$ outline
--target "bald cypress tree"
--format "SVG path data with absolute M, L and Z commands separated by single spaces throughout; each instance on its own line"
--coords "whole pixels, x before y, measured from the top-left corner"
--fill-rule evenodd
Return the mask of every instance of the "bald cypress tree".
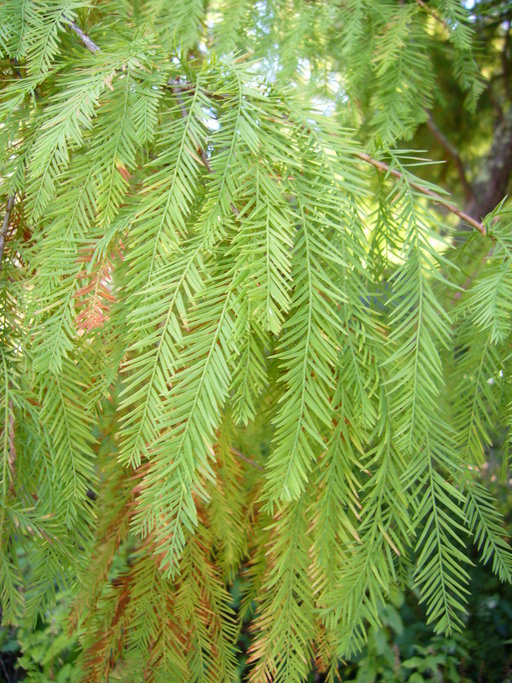
M 459 204 L 422 174 L 429 158 L 407 148 L 441 102 L 443 78 L 462 93 L 470 116 L 487 85 L 474 57 L 475 19 L 460 1 L 195 0 L 5 0 L 1 6 L 0 194 L 5 208 L 0 240 L 0 405 L 1 417 L 0 592 L 3 623 L 32 623 L 51 606 L 57 590 L 69 585 L 75 595 L 69 624 L 81 627 L 81 663 L 86 681 L 237 681 L 237 641 L 241 628 L 251 633 L 247 681 L 305 681 L 313 665 L 335 677 L 338 660 L 359 651 L 394 585 L 414 587 L 436 632 L 450 633 L 463 627 L 468 581 L 468 548 L 472 543 L 502 581 L 512 580 L 512 560 L 499 513 L 480 476 L 492 435 L 509 427 L 511 412 L 512 211 L 510 203 L 495 193 L 487 215 Z M 500 17 L 493 45 L 510 51 Z M 232 585 L 243 593 L 234 607 Z

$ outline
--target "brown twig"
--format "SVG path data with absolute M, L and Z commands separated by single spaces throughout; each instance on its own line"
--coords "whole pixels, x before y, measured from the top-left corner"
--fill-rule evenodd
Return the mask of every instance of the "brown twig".
M 9 197 L 7 201 L 6 210 L 3 221 L 2 228 L 0 234 L 0 271 L 2 268 L 2 261 L 5 244 L 6 235 L 9 228 L 10 218 L 15 202 L 15 196 L 14 194 Z
M 230 449 L 234 455 L 235 455 L 240 459 L 246 462 L 256 468 L 263 471 L 264 467 L 254 460 L 246 456 L 241 452 L 237 449 L 233 447 L 230 447 Z
M 184 92 L 195 90 L 196 86 L 192 83 L 175 78 L 170 78 L 166 84 L 169 87 L 174 91 L 178 90 Z M 230 94 L 222 93 L 217 93 L 213 91 L 207 89 L 201 88 L 201 91 L 203 94 L 211 99 L 226 100 L 231 98 Z
M 439 23 L 449 32 L 451 33 L 451 28 L 447 23 L 436 11 L 431 8 L 427 6 L 426 2 L 423 0 L 416 0 L 417 4 L 423 9 Z
M 93 53 L 101 50 L 100 48 L 74 21 L 67 18 L 65 20 L 71 28 L 80 38 L 87 49 Z
M 430 198 L 436 203 L 444 207 L 457 216 L 462 220 L 480 232 L 482 236 L 486 236 L 487 232 L 484 225 L 430 189 L 414 181 L 408 181 L 411 186 L 426 196 Z M 374 159 L 365 153 L 356 153 L 356 157 L 369 164 L 375 167 L 379 172 L 391 175 L 402 180 L 404 176 L 401 172 L 391 168 L 388 164 Z
M 446 137 L 439 128 L 438 128 L 429 113 L 429 117 L 426 123 L 429 129 L 433 135 L 450 156 L 457 170 L 465 196 L 466 201 L 469 201 L 473 196 L 473 190 L 467 178 L 464 166 L 456 148 Z

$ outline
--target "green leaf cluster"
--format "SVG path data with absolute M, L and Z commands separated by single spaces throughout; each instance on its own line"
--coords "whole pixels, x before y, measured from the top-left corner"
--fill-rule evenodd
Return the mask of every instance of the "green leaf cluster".
M 467 545 L 472 542 L 502 580 L 512 580 L 512 562 L 500 515 L 478 477 L 494 433 L 511 423 L 510 357 L 512 290 L 512 213 L 504 202 L 462 247 L 449 220 L 441 226 L 428 198 L 441 192 L 413 174 L 419 158 L 391 147 L 411 134 L 435 96 L 435 76 L 425 55 L 441 41 L 431 14 L 415 3 L 276 0 L 262 3 L 226 2 L 23 0 L 1 6 L 0 193 L 6 209 L 0 295 L 1 416 L 0 591 L 3 621 L 32 623 L 66 586 L 76 593 L 70 626 L 80 628 L 82 669 L 87 680 L 235 681 L 237 639 L 250 621 L 249 681 L 302 681 L 315 666 L 334 675 L 338 660 L 359 651 L 394 587 L 413 582 L 437 631 L 449 634 L 463 627 L 468 583 Z M 460 2 L 432 2 L 456 60 L 471 54 L 471 28 Z M 244 600 L 239 614 L 232 607 L 229 589 L 236 576 L 243 578 Z M 338 87 L 335 112 L 324 106 L 331 75 Z M 373 112 L 358 137 L 358 102 Z M 478 77 L 466 68 L 460 87 L 475 88 Z M 243 34 L 251 57 L 234 53 Z M 315 87 L 301 76 L 307 69 L 318 78 Z M 479 266 L 468 274 L 468 251 Z

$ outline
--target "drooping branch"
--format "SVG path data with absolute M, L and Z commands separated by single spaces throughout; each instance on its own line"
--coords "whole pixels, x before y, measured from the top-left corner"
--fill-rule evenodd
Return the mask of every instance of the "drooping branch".
M 180 109 L 183 118 L 187 118 L 188 114 L 181 92 L 195 88 L 194 84 L 183 83 L 177 79 L 170 79 L 167 84 L 172 89 L 176 96 Z M 90 39 L 90 37 L 71 20 L 67 20 L 69 25 L 81 39 L 86 48 L 92 52 L 101 51 L 101 48 Z M 209 173 L 213 172 L 210 162 L 204 150 L 199 148 L 198 151 L 205 166 Z M 238 210 L 232 205 L 233 214 L 238 215 Z M 213 96 L 214 94 L 207 92 L 207 95 Z
M 447 152 L 452 159 L 452 160 L 457 170 L 467 203 L 473 198 L 473 190 L 467 178 L 464 166 L 457 149 L 456 148 L 436 125 L 430 114 L 426 123 L 428 128 L 436 139 Z
M 463 221 L 470 225 L 477 230 L 485 237 L 487 233 L 485 226 L 480 222 L 471 217 L 471 216 L 433 191 L 417 182 L 409 181 L 410 185 L 436 203 L 444 207 L 449 211 L 457 216 Z M 375 167 L 379 172 L 391 175 L 399 179 L 403 179 L 403 175 L 400 171 L 393 169 L 387 164 L 377 160 L 365 153 L 357 153 L 356 156 L 363 161 Z
M 429 197 L 438 204 L 444 207 L 477 230 L 484 236 L 486 235 L 486 229 L 484 225 L 467 214 L 431 190 L 417 183 L 412 182 L 411 185 L 423 194 Z M 356 156 L 367 163 L 371 164 L 381 172 L 390 174 L 401 179 L 403 174 L 384 163 L 376 160 L 364 153 L 359 153 Z M 101 50 L 73 21 L 67 22 L 82 40 L 87 49 L 93 52 Z M 188 115 L 183 99 L 179 93 L 184 89 L 184 84 L 174 80 L 170 80 L 168 84 L 172 87 L 177 97 L 181 112 L 184 118 Z M 208 172 L 212 172 L 211 166 L 204 150 L 198 150 Z M 230 205 L 234 215 L 238 215 L 238 211 L 234 205 Z M 425 3 L 420 0 L 418 0 L 418 4 L 425 7 Z

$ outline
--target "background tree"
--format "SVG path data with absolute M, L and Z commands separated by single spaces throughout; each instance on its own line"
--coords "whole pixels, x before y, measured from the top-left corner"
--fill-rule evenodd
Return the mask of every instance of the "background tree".
M 5 213 L 1 235 L 2 486 L 0 591 L 4 623 L 34 624 L 65 585 L 75 594 L 70 623 L 81 632 L 81 670 L 85 680 L 230 681 L 237 678 L 236 644 L 241 629 L 251 628 L 247 680 L 302 681 L 314 667 L 335 678 L 339 660 L 359 651 L 395 586 L 414 585 L 437 632 L 450 634 L 463 627 L 468 583 L 468 544 L 473 543 L 501 580 L 511 579 L 511 558 L 497 510 L 479 475 L 493 434 L 510 424 L 511 212 L 505 198 L 512 162 L 510 10 L 507 3 L 392 0 L 220 2 L 168 0 L 7 0 L 0 6 L 2 185 Z M 238 609 L 233 609 L 233 587 L 243 592 Z M 430 165 L 429 157 L 449 159 L 447 165 Z M 454 190 L 453 201 L 435 182 Z

